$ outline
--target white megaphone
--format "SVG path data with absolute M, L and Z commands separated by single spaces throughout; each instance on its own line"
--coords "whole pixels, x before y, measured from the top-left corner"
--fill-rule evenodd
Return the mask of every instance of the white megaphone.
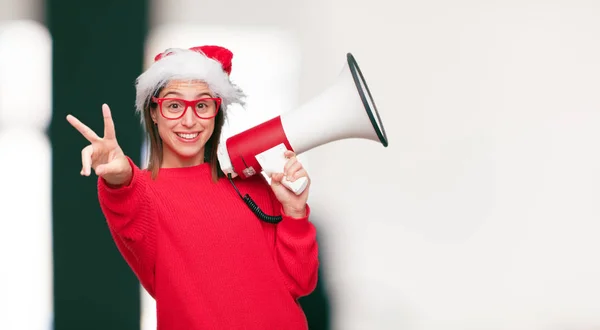
M 232 178 L 238 176 L 245 179 L 263 171 L 269 176 L 275 172 L 282 172 L 287 160 L 284 156 L 285 150 L 293 150 L 297 155 L 324 144 L 342 139 L 359 138 L 380 142 L 384 147 L 389 146 L 385 130 L 366 82 L 353 55 L 348 52 L 347 62 L 335 83 L 318 96 L 294 110 L 280 115 L 267 121 L 228 138 L 220 143 L 218 150 L 218 157 L 222 171 Z M 299 196 L 304 190 L 308 182 L 307 178 L 298 179 L 292 182 L 284 178 L 282 184 Z

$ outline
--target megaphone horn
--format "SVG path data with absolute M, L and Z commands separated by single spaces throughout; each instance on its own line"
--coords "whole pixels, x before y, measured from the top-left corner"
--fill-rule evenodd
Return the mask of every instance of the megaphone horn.
M 282 172 L 286 161 L 284 154 L 285 150 L 292 150 L 298 155 L 304 152 L 327 143 L 343 139 L 360 138 L 380 142 L 384 147 L 388 146 L 387 136 L 373 98 L 357 62 L 351 53 L 347 53 L 347 62 L 335 83 L 318 96 L 294 110 L 280 115 L 231 137 L 219 146 L 219 159 L 223 172 L 234 177 L 238 175 L 243 178 L 247 178 L 263 171 L 269 175 L 275 172 Z M 284 178 L 283 184 L 299 196 L 307 186 L 307 178 L 302 178 L 291 182 Z

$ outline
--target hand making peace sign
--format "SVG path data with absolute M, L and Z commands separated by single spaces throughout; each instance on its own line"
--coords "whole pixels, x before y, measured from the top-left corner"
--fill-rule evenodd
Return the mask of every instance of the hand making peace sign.
M 67 121 L 85 137 L 91 144 L 82 149 L 82 169 L 80 175 L 89 176 L 93 167 L 97 175 L 105 179 L 107 183 L 117 186 L 127 184 L 131 179 L 132 173 L 132 169 L 126 157 L 117 142 L 116 138 L 114 125 L 108 105 L 104 104 L 102 109 L 104 120 L 104 137 L 100 138 L 96 133 L 72 115 L 66 117 Z

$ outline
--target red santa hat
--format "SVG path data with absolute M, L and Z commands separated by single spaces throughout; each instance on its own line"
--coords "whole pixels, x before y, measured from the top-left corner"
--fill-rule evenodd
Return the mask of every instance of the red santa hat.
M 208 45 L 195 47 L 189 49 L 171 48 L 155 56 L 153 64 L 136 79 L 136 111 L 143 114 L 144 108 L 157 90 L 172 80 L 200 80 L 205 82 L 216 96 L 222 98 L 222 111 L 226 112 L 227 106 L 234 103 L 243 104 L 244 93 L 239 87 L 232 83 L 229 76 L 231 72 L 233 55 L 231 51 L 221 46 Z

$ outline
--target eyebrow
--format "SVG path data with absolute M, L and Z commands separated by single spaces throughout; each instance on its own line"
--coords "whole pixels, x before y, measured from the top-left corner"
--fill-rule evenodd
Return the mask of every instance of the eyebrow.
M 176 96 L 181 96 L 183 95 L 175 91 L 170 91 L 166 93 L 163 97 L 166 97 L 172 94 Z
M 169 91 L 162 97 L 166 97 L 170 95 L 174 95 L 180 97 L 184 96 L 180 93 L 176 91 Z M 196 98 L 201 98 L 199 97 L 205 96 L 212 97 L 212 95 L 208 93 L 204 92 L 205 93 L 201 93 L 197 95 L 196 94 Z

